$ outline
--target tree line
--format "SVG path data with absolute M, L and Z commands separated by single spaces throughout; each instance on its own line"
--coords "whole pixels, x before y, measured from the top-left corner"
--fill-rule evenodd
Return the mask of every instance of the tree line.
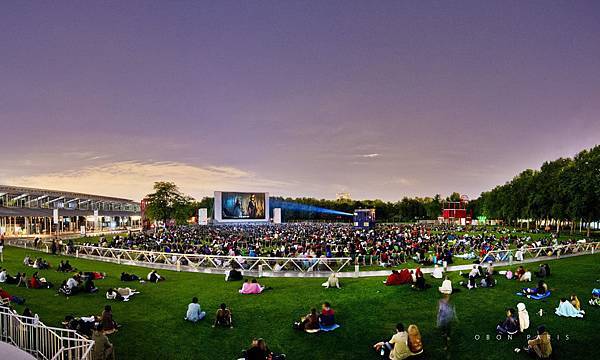
M 588 150 L 583 150 L 572 158 L 560 158 L 553 161 L 544 162 L 539 170 L 528 169 L 522 172 L 506 183 L 481 194 L 479 198 L 469 203 L 475 215 L 482 215 L 492 219 L 503 219 L 508 225 L 547 226 L 551 226 L 558 231 L 565 226 L 569 226 L 572 232 L 576 227 L 586 227 L 589 237 L 590 223 L 600 220 L 600 144 Z
M 481 194 L 480 197 L 467 203 L 467 211 L 475 217 L 484 216 L 490 219 L 502 220 L 509 225 L 524 225 L 534 227 L 552 225 L 558 231 L 567 224 L 573 231 L 578 225 L 587 229 L 589 234 L 589 223 L 600 220 L 600 145 L 591 149 L 582 151 L 572 158 L 562 158 L 544 163 L 539 170 L 528 169 L 522 172 L 506 183 Z M 376 209 L 377 222 L 408 222 L 437 219 L 441 214 L 444 201 L 460 201 L 460 195 L 456 192 L 443 199 L 439 194 L 432 197 L 405 197 L 399 201 L 393 202 L 378 200 L 351 200 L 347 199 L 335 200 L 308 198 L 272 197 L 271 201 L 282 201 L 310 205 L 316 207 L 348 213 L 353 213 L 355 209 Z M 214 215 L 214 198 L 206 197 L 199 201 L 181 193 L 177 186 L 170 182 L 157 182 L 154 186 L 154 192 L 146 197 L 146 205 L 145 214 L 148 219 L 166 222 L 171 220 L 179 224 L 187 223 L 190 218 L 197 215 L 198 208 L 208 208 L 209 218 Z M 292 209 L 283 209 L 282 216 L 284 221 L 320 220 L 350 222 L 351 218 L 347 216 L 317 211 L 304 211 Z

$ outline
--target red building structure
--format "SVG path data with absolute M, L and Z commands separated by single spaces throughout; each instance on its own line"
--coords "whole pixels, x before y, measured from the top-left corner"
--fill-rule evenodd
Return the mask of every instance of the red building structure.
M 464 225 L 471 224 L 472 214 L 468 212 L 466 207 L 469 200 L 466 195 L 462 195 L 460 201 L 456 202 L 449 201 L 443 203 L 442 218 L 443 223 Z

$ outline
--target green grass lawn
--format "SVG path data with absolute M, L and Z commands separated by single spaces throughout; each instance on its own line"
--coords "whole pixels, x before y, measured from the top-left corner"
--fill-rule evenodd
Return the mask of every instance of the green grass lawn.
M 559 359 L 593 359 L 597 353 L 595 342 L 600 329 L 600 308 L 592 308 L 587 304 L 592 288 L 600 286 L 600 254 L 551 261 L 552 276 L 547 280 L 554 293 L 547 301 L 535 301 L 515 296 L 521 284 L 498 277 L 499 285 L 492 289 L 463 290 L 452 297 L 460 321 L 454 326 L 449 352 L 444 352 L 440 332 L 435 328 L 439 281 L 427 278 L 433 288 L 423 292 L 414 292 L 408 287 L 386 287 L 381 284 L 383 278 L 342 279 L 342 289 L 324 289 L 319 285 L 324 279 L 262 279 L 261 283 L 275 288 L 259 296 L 238 294 L 239 283 L 224 283 L 224 276 L 160 271 L 168 280 L 159 284 L 127 283 L 142 292 L 129 302 L 110 302 L 103 297 L 107 287 L 123 286 L 118 277 L 122 270 L 146 276 L 148 269 L 70 258 L 72 265 L 81 270 L 106 272 L 108 277 L 95 283 L 102 290 L 97 294 L 81 294 L 68 298 L 55 295 L 56 289 L 35 290 L 5 285 L 10 293 L 26 298 L 26 305 L 40 315 L 42 321 L 51 326 L 58 326 L 66 314 L 82 315 L 99 314 L 105 304 L 112 304 L 115 319 L 125 326 L 111 337 L 119 359 L 235 359 L 254 337 L 264 337 L 272 350 L 286 353 L 290 359 L 378 359 L 371 347 L 375 342 L 390 338 L 397 322 L 417 324 L 422 331 L 426 359 L 509 359 L 526 358 L 524 354 L 515 355 L 512 350 L 525 344 L 524 335 L 511 340 L 495 340 L 495 326 L 504 316 L 504 309 L 524 301 L 530 313 L 532 334 L 537 325 L 544 323 L 553 336 L 560 335 L 561 339 L 552 339 Z M 334 332 L 310 335 L 293 330 L 291 325 L 294 320 L 324 301 L 329 301 L 337 312 L 337 322 L 343 326 Z M 556 317 L 553 313 L 560 297 L 577 293 L 587 313 L 585 320 Z M 22 258 L 32 250 L 6 247 L 3 265 L 13 275 L 19 271 L 25 271 L 30 275 L 33 269 L 22 265 Z M 211 325 L 217 306 L 224 301 L 233 309 L 235 329 L 212 329 Z M 197 296 L 209 319 L 197 324 L 191 324 L 183 320 L 187 306 L 193 296 Z M 57 285 L 68 275 L 45 269 L 40 274 Z M 39 254 L 55 265 L 62 257 Z M 460 279 L 457 272 L 450 275 L 455 284 Z M 545 313 L 541 319 L 536 313 L 542 307 Z M 25 306 L 15 306 L 20 314 Z

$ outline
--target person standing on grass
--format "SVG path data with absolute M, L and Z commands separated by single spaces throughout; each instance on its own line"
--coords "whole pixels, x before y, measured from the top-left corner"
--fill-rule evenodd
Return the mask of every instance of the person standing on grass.
M 198 303 L 198 298 L 194 297 L 191 302 L 188 306 L 187 313 L 185 319 L 186 320 L 195 323 L 200 320 L 202 320 L 205 316 L 206 314 L 203 310 L 202 312 L 200 306 Z
M 453 305 L 450 301 L 450 295 L 444 295 L 444 297 L 438 301 L 439 303 L 437 319 L 437 327 L 441 329 L 443 338 L 444 337 L 446 344 L 444 349 L 448 350 L 450 338 L 451 323 L 456 320 L 456 314 L 455 309 Z

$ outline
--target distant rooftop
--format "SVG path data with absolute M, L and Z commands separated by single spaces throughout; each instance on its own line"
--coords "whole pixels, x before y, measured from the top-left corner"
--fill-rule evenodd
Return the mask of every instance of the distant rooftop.
M 65 191 L 36 188 L 22 187 L 18 186 L 0 185 L 0 194 L 5 193 L 9 193 L 13 194 L 17 193 L 21 194 L 38 195 L 63 196 L 71 198 L 83 198 L 87 199 L 100 201 L 125 202 L 134 202 L 133 200 L 129 199 L 105 196 L 81 193 Z

